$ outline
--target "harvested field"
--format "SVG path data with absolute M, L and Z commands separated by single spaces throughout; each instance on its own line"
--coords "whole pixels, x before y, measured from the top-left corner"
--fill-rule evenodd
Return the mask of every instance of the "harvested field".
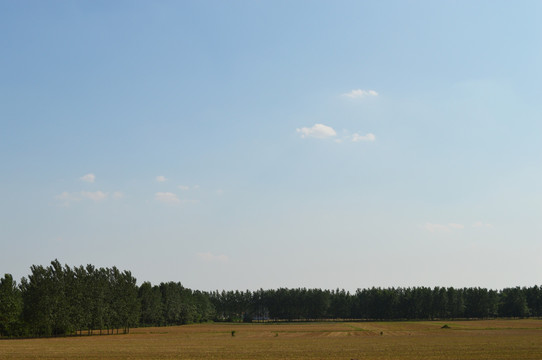
M 126 335 L 13 340 L 0 340 L 0 359 L 306 359 L 524 359 L 540 359 L 542 352 L 542 320 L 527 320 L 514 320 L 395 322 L 349 322 L 258 324 L 211 324 L 156 328 L 139 328 Z M 446 324 L 450 328 L 442 328 Z

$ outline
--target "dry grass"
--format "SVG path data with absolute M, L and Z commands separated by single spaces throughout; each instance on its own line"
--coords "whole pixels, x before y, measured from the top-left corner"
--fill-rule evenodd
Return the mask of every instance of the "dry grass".
M 214 324 L 159 328 L 145 328 L 133 329 L 131 334 L 125 335 L 19 340 L 0 340 L 0 359 L 245 359 L 462 359 L 542 359 L 542 320 L 490 320 L 485 321 L 413 322 L 364 322 L 289 324 Z M 448 324 L 449 329 L 440 329 L 444 324 Z M 235 330 L 235 336 L 230 335 Z

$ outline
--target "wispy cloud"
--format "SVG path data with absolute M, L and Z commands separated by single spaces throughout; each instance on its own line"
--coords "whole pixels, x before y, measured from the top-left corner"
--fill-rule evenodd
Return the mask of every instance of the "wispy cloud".
M 55 197 L 56 200 L 59 201 L 61 206 L 69 207 L 72 203 L 77 202 L 84 200 L 90 200 L 95 202 L 99 202 L 107 199 L 108 194 L 101 191 L 89 192 L 90 191 L 70 192 L 66 192 L 66 191 Z
M 200 200 L 196 199 L 184 199 L 180 200 L 181 203 L 186 204 L 196 204 L 200 203 Z
M 364 135 L 359 133 L 354 133 L 350 135 L 348 130 L 343 130 L 343 136 L 337 138 L 337 132 L 331 127 L 326 125 L 320 124 L 315 124 L 314 126 L 310 127 L 297 128 L 296 131 L 300 134 L 301 138 L 314 138 L 321 139 L 334 138 L 334 142 L 338 143 L 349 142 L 372 142 L 376 141 L 376 136 L 372 133 L 368 133 Z
M 71 205 L 71 203 L 76 202 L 81 200 L 81 197 L 79 196 L 75 193 L 70 193 L 65 191 L 55 197 L 56 200 L 59 201 L 61 206 L 63 206 L 67 207 Z
M 197 253 L 196 256 L 198 260 L 208 263 L 225 263 L 229 262 L 229 258 L 228 256 L 223 254 L 217 255 L 214 254 L 210 252 L 206 252 L 204 253 Z
M 196 190 L 200 188 L 200 186 L 198 185 L 188 186 L 190 185 L 180 185 L 177 187 L 181 190 L 185 191 L 192 190 Z
M 376 136 L 372 133 L 368 133 L 365 135 L 361 135 L 357 133 L 355 133 L 351 135 L 350 138 L 352 142 L 358 142 L 363 141 L 372 142 L 376 140 Z
M 154 179 L 158 182 L 163 182 L 167 181 L 167 178 L 164 176 L 158 176 Z
M 80 193 L 83 198 L 95 201 L 96 202 L 104 200 L 107 198 L 107 193 L 105 193 L 101 191 L 90 192 L 86 191 L 83 191 Z
M 92 173 L 90 173 L 85 175 L 81 177 L 80 176 L 80 180 L 84 181 L 85 182 L 94 183 L 96 178 L 96 176 Z
M 478 221 L 472 224 L 473 229 L 474 228 L 493 228 L 493 225 L 488 223 L 483 223 L 482 221 Z
M 356 98 L 373 97 L 378 96 L 377 92 L 373 90 L 369 90 L 355 89 L 357 90 L 353 90 L 348 93 L 342 94 L 342 96 L 350 98 Z
M 167 203 L 171 204 L 180 203 L 180 201 L 176 194 L 169 192 L 158 192 L 156 193 L 155 194 L 155 200 L 156 200 L 163 203 Z
M 120 199 L 124 197 L 124 194 L 123 193 L 119 191 L 115 191 L 112 195 L 112 198 L 115 199 Z
M 428 222 L 421 227 L 430 232 L 448 232 L 454 230 L 459 230 L 464 228 L 464 225 L 456 223 L 441 224 L 437 224 L 431 223 Z
M 337 135 L 336 131 L 332 127 L 321 124 L 316 124 L 310 128 L 306 127 L 295 129 L 300 134 L 302 138 L 307 138 L 307 137 L 323 139 L 333 137 Z

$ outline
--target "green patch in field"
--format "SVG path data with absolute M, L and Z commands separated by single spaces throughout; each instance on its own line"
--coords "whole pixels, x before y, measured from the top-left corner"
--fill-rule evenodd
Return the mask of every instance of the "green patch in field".
M 355 326 L 351 324 L 344 324 L 351 328 L 355 330 L 356 331 L 369 331 L 371 330 L 364 329 L 357 326 Z

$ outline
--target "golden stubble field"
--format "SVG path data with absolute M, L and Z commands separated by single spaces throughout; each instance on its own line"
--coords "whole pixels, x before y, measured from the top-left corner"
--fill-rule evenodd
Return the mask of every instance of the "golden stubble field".
M 542 320 L 506 320 L 423 322 L 352 322 L 261 324 L 207 324 L 173 327 L 132 329 L 131 334 L 127 335 L 11 340 L 0 340 L 0 359 L 227 359 L 421 359 L 542 359 Z M 451 329 L 442 329 L 443 324 L 448 324 Z

